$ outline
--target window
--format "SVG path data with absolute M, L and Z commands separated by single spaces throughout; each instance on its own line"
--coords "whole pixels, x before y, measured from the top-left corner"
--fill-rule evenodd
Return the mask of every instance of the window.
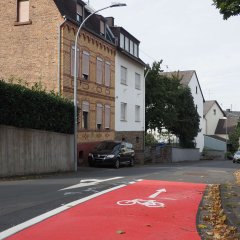
M 141 83 L 140 74 L 136 73 L 135 74 L 135 88 L 140 90 L 141 88 Z
M 135 106 L 135 120 L 136 122 L 140 122 L 140 106 L 136 105 Z
M 74 76 L 74 72 L 75 58 L 75 45 L 72 45 L 71 48 L 71 76 Z M 77 76 L 79 76 L 79 48 L 77 48 L 77 65 L 76 63 L 77 69 Z
M 105 105 L 105 129 L 110 129 L 110 116 L 111 110 L 110 112 L 111 109 L 109 105 Z
M 104 22 L 100 20 L 100 35 L 106 36 L 105 35 L 105 23 Z
M 198 89 L 196 85 L 196 95 L 198 93 Z
M 124 35 L 122 34 L 120 34 L 120 46 L 123 50 L 124 48 Z
M 133 56 L 133 51 L 134 53 L 133 48 L 133 41 L 130 40 L 130 52 Z
M 138 46 L 135 42 L 134 44 L 134 56 L 137 57 L 138 57 Z
M 97 104 L 96 115 L 96 122 L 97 128 L 99 131 L 102 127 L 102 112 L 103 108 L 102 110 L 102 104 Z
M 82 106 L 82 128 L 84 129 L 88 129 L 88 125 L 89 111 L 89 102 L 85 101 L 83 101 Z
M 88 52 L 83 51 L 82 58 L 82 77 L 87 80 L 88 80 L 89 76 L 89 68 L 90 60 L 90 56 Z
M 97 71 L 96 76 L 97 74 L 96 78 L 96 82 L 99 84 L 102 84 L 103 80 L 103 62 L 101 58 L 97 58 Z
M 121 67 L 121 83 L 126 85 L 127 83 L 127 68 L 126 68 L 122 66 Z
M 28 22 L 29 20 L 29 0 L 18 0 L 18 12 L 17 21 L 20 22 Z
M 125 39 L 125 50 L 129 52 L 129 40 L 126 36 Z
M 78 4 L 77 5 L 77 11 L 76 18 L 78 22 L 82 22 L 83 20 L 83 9 L 82 5 Z
M 213 110 L 214 114 L 215 116 L 216 114 L 216 109 Z
M 127 103 L 121 103 L 121 121 L 127 121 Z
M 109 62 L 105 62 L 105 86 L 110 87 L 111 83 L 111 64 Z

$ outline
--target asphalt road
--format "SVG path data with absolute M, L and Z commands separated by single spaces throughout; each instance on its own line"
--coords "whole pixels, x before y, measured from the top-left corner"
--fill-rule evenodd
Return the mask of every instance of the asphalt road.
M 110 188 L 123 184 L 128 184 L 133 181 L 138 181 L 139 179 L 152 180 L 159 180 L 183 182 L 204 183 L 208 184 L 234 182 L 233 172 L 239 169 L 240 165 L 231 163 L 233 161 L 201 161 L 199 162 L 168 164 L 164 164 L 141 166 L 136 166 L 132 168 L 124 167 L 119 169 L 105 168 L 93 168 L 83 167 L 76 173 L 59 174 L 44 176 L 34 179 L 26 179 L 24 180 L 16 179 L 0 181 L 0 232 L 51 210 L 65 205 L 70 202 L 83 198 Z

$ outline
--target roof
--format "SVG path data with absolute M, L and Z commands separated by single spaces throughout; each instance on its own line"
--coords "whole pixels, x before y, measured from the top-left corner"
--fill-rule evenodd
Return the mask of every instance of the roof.
M 187 70 L 185 71 L 181 71 L 165 72 L 161 72 L 160 74 L 169 78 L 176 77 L 180 79 L 180 83 L 185 86 L 188 86 L 194 74 L 196 75 L 197 80 L 203 99 L 204 103 L 205 101 L 204 96 L 202 90 L 201 91 L 201 86 L 200 84 L 195 70 Z
M 218 124 L 215 131 L 215 134 L 224 134 L 228 133 L 226 134 L 233 132 L 239 121 L 239 117 L 227 116 L 227 119 L 219 119 Z
M 100 20 L 105 21 L 106 23 L 106 19 L 103 16 L 98 14 L 94 14 L 84 25 L 83 28 L 89 32 L 93 33 L 95 35 L 105 41 L 115 46 L 115 40 L 113 34 L 109 32 L 111 32 L 110 28 L 106 28 L 106 37 L 100 35 Z M 87 4 L 80 0 L 54 0 L 55 3 L 61 15 L 74 24 L 78 26 L 82 23 L 77 22 L 76 19 L 76 2 L 83 6 L 87 6 L 85 5 Z M 91 13 L 89 9 L 85 7 L 84 8 L 85 19 Z
M 204 104 L 203 115 L 205 116 L 209 111 L 215 103 L 216 103 L 219 108 L 225 117 L 226 117 L 226 114 L 225 113 L 220 106 L 216 100 L 208 100 L 210 101 L 205 101 Z

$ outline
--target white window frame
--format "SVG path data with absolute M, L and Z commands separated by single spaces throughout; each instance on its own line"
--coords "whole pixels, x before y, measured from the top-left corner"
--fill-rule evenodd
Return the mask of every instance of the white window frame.
M 129 51 L 129 37 L 128 39 L 125 35 L 125 49 L 128 53 Z
M 82 129 L 88 129 L 89 127 L 89 119 L 90 105 L 88 101 L 83 101 L 82 104 Z M 85 128 L 84 116 L 84 112 L 87 112 L 88 113 L 87 118 L 87 125 Z
M 86 79 L 84 80 L 89 80 L 90 64 L 90 54 L 88 52 L 84 51 L 82 53 L 82 78 Z M 85 66 L 84 63 L 85 65 L 85 60 L 86 61 L 87 61 Z
M 125 36 L 121 33 L 120 34 L 120 46 L 123 50 L 124 49 L 125 43 L 125 38 L 124 40 Z
M 127 121 L 127 103 L 121 102 L 120 110 L 121 112 L 120 113 L 120 117 L 121 121 Z
M 140 122 L 141 121 L 140 116 L 140 111 L 141 109 L 139 105 L 135 105 L 135 122 Z
M 28 5 L 30 5 L 29 0 L 18 0 L 17 5 L 17 21 L 20 22 L 29 22 L 30 18 L 29 17 L 30 6 Z
M 83 9 L 82 5 L 77 3 L 76 10 L 76 19 L 78 22 L 82 22 L 83 20 Z
M 127 85 L 127 68 L 123 66 L 121 66 L 121 71 L 120 69 L 121 74 L 120 72 L 121 76 L 121 84 Z
M 135 73 L 135 89 L 141 90 L 141 75 L 139 73 Z
M 105 36 L 105 25 L 104 21 L 100 20 L 100 35 Z

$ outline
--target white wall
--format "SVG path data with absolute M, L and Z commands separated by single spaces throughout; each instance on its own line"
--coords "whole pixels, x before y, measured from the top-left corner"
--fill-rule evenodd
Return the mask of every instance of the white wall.
M 204 145 L 204 135 L 203 137 L 205 126 L 204 127 L 203 116 L 203 97 L 201 93 L 199 84 L 198 83 L 196 74 L 194 74 L 188 86 L 191 90 L 195 106 L 197 105 L 197 110 L 200 117 L 200 120 L 199 127 L 201 130 L 195 139 L 196 141 L 196 148 L 199 148 L 200 152 L 202 152 Z M 196 86 L 197 88 L 197 93 L 196 90 Z
M 145 131 L 145 90 L 144 71 L 144 67 L 135 61 L 132 60 L 126 56 L 119 52 L 117 52 L 115 62 L 115 72 L 116 76 L 115 77 L 115 127 L 116 131 Z M 127 103 L 127 121 L 121 121 L 121 102 Z M 121 84 L 121 66 L 127 68 L 127 85 Z M 140 74 L 141 84 L 141 90 L 135 89 L 135 73 Z M 140 122 L 135 122 L 135 105 L 140 106 Z
M 216 103 L 215 102 L 208 112 L 205 117 L 206 121 L 206 130 L 205 134 L 208 135 L 214 135 L 219 119 L 222 119 L 224 116 L 222 112 Z M 214 108 L 216 111 L 216 115 L 214 115 Z

